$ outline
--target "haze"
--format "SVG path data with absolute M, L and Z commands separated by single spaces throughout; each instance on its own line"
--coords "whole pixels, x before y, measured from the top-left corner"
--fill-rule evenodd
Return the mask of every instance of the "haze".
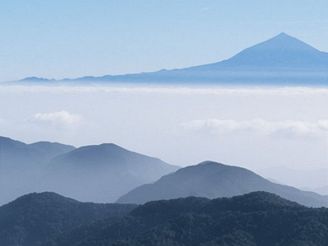
M 0 135 L 28 142 L 44 140 L 54 141 L 77 146 L 112 142 L 135 151 L 160 158 L 169 163 L 184 166 L 197 163 L 204 160 L 211 160 L 250 168 L 276 180 L 303 187 L 318 187 L 323 186 L 328 173 L 326 169 L 328 160 L 327 148 L 328 126 L 328 110 L 324 105 L 328 104 L 328 89 L 324 88 L 276 87 L 249 88 L 235 87 L 184 87 L 110 86 L 78 87 L 60 86 L 56 87 L 36 86 L 31 87 L 19 86 L 2 86 L 0 92 Z M 285 169 L 295 169 L 304 174 L 308 170 L 313 170 L 318 178 L 300 182 L 300 176 L 286 175 Z

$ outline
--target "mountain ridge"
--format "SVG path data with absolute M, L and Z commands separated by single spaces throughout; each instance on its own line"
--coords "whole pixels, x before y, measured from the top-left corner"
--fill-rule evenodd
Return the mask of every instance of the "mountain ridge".
M 297 202 L 304 205 L 317 207 L 324 206 L 328 207 L 328 197 L 321 196 L 313 192 L 302 191 L 290 186 L 276 184 L 266 179 L 247 169 L 234 166 L 225 165 L 220 163 L 210 161 L 206 161 L 196 165 L 182 168 L 173 173 L 164 176 L 153 183 L 140 186 L 132 190 L 118 199 L 117 203 L 130 203 L 143 204 L 149 201 L 167 199 L 173 199 L 183 197 L 194 196 L 205 197 L 211 199 L 219 197 L 231 197 L 257 191 L 264 191 L 276 194 L 286 199 Z
M 32 165 L 34 161 L 34 165 L 39 165 L 43 162 L 49 160 L 56 155 L 62 154 L 70 151 L 74 149 L 75 147 L 71 145 L 67 145 L 54 142 L 42 141 L 29 144 L 16 140 L 6 137 L 0 136 L 0 143 L 1 159 L 0 168 L 6 166 L 10 168 L 18 168 L 23 165 Z
M 26 78 L 19 82 L 43 83 L 47 82 L 52 83 L 94 83 L 118 82 L 145 83 L 191 83 L 196 82 L 225 84 L 254 83 L 259 83 L 261 79 L 265 83 L 286 83 L 309 84 L 308 79 L 312 78 L 314 84 L 328 83 L 328 53 L 321 51 L 306 43 L 285 33 L 280 33 L 274 37 L 245 49 L 228 59 L 217 62 L 189 67 L 169 70 L 164 69 L 153 72 L 97 76 L 87 76 L 78 78 L 57 80 L 34 77 Z
M 64 195 L 75 198 L 82 201 L 88 201 L 105 202 L 114 201 L 121 195 L 133 188 L 139 185 L 154 181 L 164 175 L 175 171 L 179 168 L 169 164 L 159 159 L 128 150 L 122 147 L 112 143 L 103 143 L 105 144 L 83 146 L 53 158 L 48 164 L 47 179 L 44 184 L 47 188 Z M 62 183 L 57 183 L 59 178 Z
M 43 141 L 30 144 L 4 137 L 0 137 L 0 204 L 4 203 L 20 195 L 34 191 L 53 191 L 82 201 L 109 202 L 117 200 L 122 195 L 131 189 L 142 184 L 152 182 L 164 175 L 177 170 L 178 167 L 169 164 L 157 158 L 134 152 L 112 143 L 106 143 L 95 145 L 84 146 L 77 148 L 73 146 L 52 142 Z
M 53 239 L 65 232 L 67 232 L 82 225 L 91 223 L 103 219 L 114 220 L 126 214 L 136 207 L 133 205 L 104 204 L 88 203 L 83 203 L 73 199 L 59 195 L 53 192 L 44 192 L 40 193 L 31 193 L 20 197 L 0 207 L 0 241 L 2 246 L 12 246 L 16 245 L 23 246 L 39 245 L 43 242 L 51 243 Z
M 153 201 L 137 207 L 119 221 L 113 223 L 102 221 L 89 226 L 73 230 L 70 234 L 63 235 L 53 246 L 90 246 L 105 245 L 112 246 L 116 245 L 127 246 L 161 245 L 194 246 L 202 245 L 211 246 L 215 245 L 220 246 L 251 246 L 258 245 L 275 246 L 308 245 L 325 246 L 328 242 L 328 219 L 328 209 L 308 208 L 282 198 L 276 195 L 265 192 L 253 192 L 245 195 L 228 198 L 211 199 L 191 197 L 168 200 Z
M 267 67 L 285 69 L 292 65 L 289 63 L 297 61 L 294 65 L 303 65 L 299 67 L 305 69 L 304 65 L 320 65 L 320 62 L 324 61 L 327 67 L 328 61 L 328 53 L 323 52 L 300 40 L 285 33 L 281 33 L 270 39 L 257 44 L 245 49 L 228 59 L 215 63 L 193 67 L 198 68 L 212 66 L 232 66 L 237 65 L 237 68 L 245 66 L 247 68 L 255 65 L 256 68 Z M 314 60 L 315 64 L 311 64 L 311 59 L 310 61 L 304 58 L 300 60 L 301 55 L 308 55 Z M 271 60 L 270 64 L 267 63 Z

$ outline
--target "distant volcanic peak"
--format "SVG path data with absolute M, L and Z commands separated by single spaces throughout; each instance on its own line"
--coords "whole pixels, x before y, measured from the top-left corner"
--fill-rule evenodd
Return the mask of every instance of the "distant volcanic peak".
M 277 35 L 269 39 L 268 41 L 271 40 L 280 40 L 284 41 L 289 40 L 296 40 L 300 41 L 298 39 L 284 32 L 282 32 Z
M 265 67 L 270 68 L 279 68 L 288 70 L 316 68 L 326 66 L 328 63 L 328 56 L 326 53 L 322 52 L 300 40 L 284 33 L 282 33 L 268 40 L 255 45 L 244 50 L 229 59 L 222 62 L 214 63 L 215 67 L 210 64 L 206 68 L 234 68 L 242 67 L 254 70 Z
M 284 32 L 282 32 L 280 33 L 274 37 L 279 37 L 286 38 L 293 37 Z
M 260 47 L 268 49 L 280 49 L 291 50 L 304 51 L 308 51 L 319 52 L 317 49 L 294 37 L 289 35 L 285 33 L 281 33 L 276 36 L 268 40 L 258 44 L 252 47 Z
M 327 84 L 328 53 L 321 51 L 294 37 L 282 32 L 274 37 L 245 49 L 228 59 L 212 63 L 183 68 L 155 72 L 130 74 L 112 75 L 107 75 L 99 77 L 90 76 L 73 79 L 67 79 L 60 81 L 64 83 L 69 81 L 79 83 L 92 83 L 123 82 L 134 83 L 134 82 L 157 83 L 188 82 L 189 83 L 208 83 L 225 84 L 229 83 L 240 84 L 275 84 L 279 85 L 288 83 L 304 85 L 305 84 Z M 39 83 L 53 82 L 53 80 L 32 77 L 24 80 Z

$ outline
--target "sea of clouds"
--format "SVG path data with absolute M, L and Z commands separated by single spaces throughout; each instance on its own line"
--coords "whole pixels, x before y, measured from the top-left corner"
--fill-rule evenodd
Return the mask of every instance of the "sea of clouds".
M 321 170 L 328 165 L 328 96 L 328 88 L 284 87 L 217 87 L 129 86 L 0 86 L 0 135 L 28 142 L 44 140 L 61 142 L 78 146 L 108 142 L 113 142 L 135 151 L 158 157 L 170 163 L 185 166 L 209 159 L 259 170 L 263 173 L 269 175 L 265 170 L 275 168 L 316 169 Z

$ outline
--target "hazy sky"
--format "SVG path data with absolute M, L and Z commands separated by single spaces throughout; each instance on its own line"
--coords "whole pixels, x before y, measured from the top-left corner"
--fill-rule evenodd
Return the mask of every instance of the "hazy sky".
M 2 87 L 0 91 L 0 135 L 28 142 L 44 140 L 58 141 L 78 146 L 113 142 L 129 149 L 161 158 L 167 162 L 179 165 L 190 165 L 206 160 L 211 160 L 243 166 L 256 170 L 282 166 L 299 169 L 309 169 L 328 168 L 328 109 L 322 105 L 328 105 L 328 88 L 310 88 L 188 88 L 177 87 L 171 88 L 144 87 L 35 87 Z
M 324 0 L 278 0 L 274 1 L 252 0 L 212 0 L 195 1 L 129 0 L 58 0 L 54 1 L 36 0 L 1 0 L 0 5 L 0 28 L 1 32 L 0 47 L 0 81 L 11 80 L 33 75 L 59 78 L 147 71 L 157 70 L 163 68 L 172 68 L 212 62 L 229 57 L 244 48 L 271 37 L 281 32 L 286 32 L 303 40 L 322 50 L 328 51 L 328 1 Z
M 328 159 L 328 109 L 328 88 L 219 88 L 93 87 L 12 87 L 0 86 L 0 135 L 28 142 L 48 140 L 77 145 L 95 144 L 113 142 L 135 151 L 155 156 L 173 164 L 188 165 L 208 159 L 242 166 L 257 170 L 279 167 L 301 169 L 327 169 Z M 0 81 L 14 80 L 29 76 L 59 78 L 149 71 L 208 63 L 228 58 L 243 49 L 283 32 L 290 34 L 324 51 L 328 51 L 328 0 L 287 0 L 265 1 L 261 0 L 237 1 L 229 0 L 177 1 L 141 0 L 119 1 L 101 0 L 0 0 Z

